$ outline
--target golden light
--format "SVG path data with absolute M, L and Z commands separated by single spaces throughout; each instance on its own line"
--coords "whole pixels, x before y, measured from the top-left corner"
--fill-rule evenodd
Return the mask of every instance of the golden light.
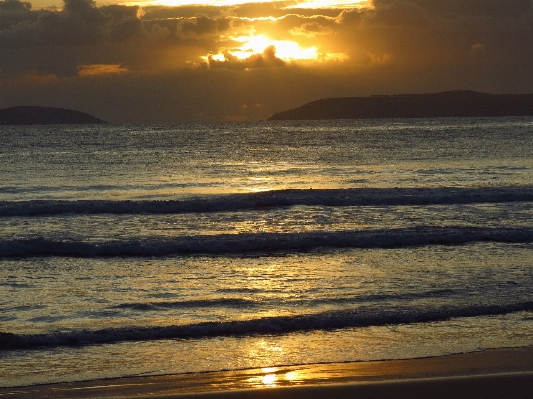
M 297 42 L 286 40 L 273 40 L 263 35 L 251 35 L 249 36 L 243 36 L 235 37 L 232 39 L 243 44 L 242 45 L 234 49 L 228 51 L 228 53 L 237 58 L 243 60 L 248 58 L 254 54 L 261 54 L 270 46 L 274 46 L 276 50 L 276 57 L 286 61 L 293 60 L 314 60 L 319 57 L 316 46 L 305 48 L 301 48 Z M 216 60 L 224 60 L 224 55 L 218 54 L 211 57 Z
M 344 53 L 327 53 L 323 54 L 320 54 L 319 59 L 321 61 L 344 61 L 348 60 L 348 56 Z
M 233 39 L 237 41 L 243 43 L 239 50 L 231 53 L 235 56 L 242 59 L 248 58 L 251 54 L 258 53 L 262 53 L 272 42 L 263 35 L 252 35 L 250 36 L 240 36 Z
M 297 371 L 290 371 L 285 374 L 285 379 L 288 381 L 295 381 L 300 379 L 300 380 L 302 379 L 299 375 Z
M 262 371 L 267 374 L 263 376 L 262 375 L 261 381 L 263 385 L 268 386 L 274 386 L 276 385 L 277 377 L 275 373 L 278 371 L 277 368 L 271 367 L 265 367 L 267 368 L 262 368 Z
M 267 386 L 274 386 L 276 383 L 277 378 L 275 374 L 268 374 L 262 377 L 262 383 Z
M 209 0 L 205 1 L 193 0 L 135 0 L 131 1 L 127 1 L 128 5 L 132 4 L 144 6 L 152 5 L 171 6 L 187 6 L 191 5 L 210 6 L 218 6 L 223 7 L 232 6 L 249 3 L 253 1 L 247 0 Z M 285 0 L 254 0 L 253 3 L 260 3 L 273 2 L 277 1 L 280 2 Z
M 247 384 L 254 387 L 273 387 L 277 386 L 277 382 L 278 378 L 276 374 L 278 369 L 274 367 L 267 367 L 261 369 L 261 373 L 252 377 L 247 379 Z
M 147 6 L 151 5 L 170 6 L 185 6 L 194 5 L 226 7 L 250 3 L 261 3 L 284 2 L 286 0 L 209 0 L 205 1 L 193 0 L 132 0 L 130 1 L 122 1 L 118 3 L 126 3 L 129 5 L 136 5 Z M 287 9 L 294 8 L 301 8 L 316 9 L 325 8 L 348 9 L 371 6 L 372 0 L 304 0 L 286 7 Z M 110 1 L 102 0 L 102 3 L 113 3 Z
M 365 7 L 370 7 L 373 1 L 369 0 L 355 0 L 351 1 L 333 0 L 307 0 L 287 7 L 285 7 L 289 9 L 293 8 L 316 9 L 325 9 L 329 8 L 342 9 L 349 9 Z
M 226 59 L 225 58 L 224 54 L 218 53 L 219 54 L 211 55 L 210 54 L 211 59 L 222 62 Z M 201 58 L 204 59 L 206 62 L 208 59 L 209 58 L 205 56 Z

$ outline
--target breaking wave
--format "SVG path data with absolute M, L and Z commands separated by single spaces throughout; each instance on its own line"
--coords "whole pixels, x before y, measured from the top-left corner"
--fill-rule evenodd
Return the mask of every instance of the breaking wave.
M 166 214 L 252 210 L 300 205 L 317 206 L 359 206 L 457 204 L 514 202 L 521 201 L 533 201 L 533 186 L 519 186 L 515 187 L 454 188 L 367 188 L 316 190 L 281 190 L 253 193 L 205 197 L 182 200 L 148 200 L 144 201 L 126 200 L 121 201 L 103 200 L 80 200 L 76 201 L 54 200 L 10 201 L 0 202 L 0 216 L 42 216 L 68 213 L 83 214 Z
M 420 226 L 411 228 L 406 228 L 326 232 L 276 233 L 259 233 L 237 234 L 203 235 L 179 237 L 168 239 L 158 238 L 136 239 L 121 241 L 93 242 L 73 241 L 57 241 L 41 238 L 0 241 L 0 257 L 26 257 L 43 256 L 76 257 L 86 258 L 93 257 L 143 257 L 204 254 L 217 255 L 235 255 L 251 253 L 291 252 L 296 251 L 302 252 L 315 250 L 321 248 L 390 248 L 432 245 L 460 245 L 472 242 L 486 241 L 508 243 L 533 243 L 533 228 L 508 228 L 440 227 Z
M 533 302 L 522 302 L 512 304 L 500 305 L 456 306 L 446 306 L 429 309 L 422 309 L 405 306 L 387 307 L 363 307 L 347 310 L 339 310 L 313 314 L 271 317 L 240 321 L 206 322 L 192 324 L 155 327 L 140 327 L 108 328 L 96 330 L 77 330 L 28 335 L 0 332 L 0 350 L 26 349 L 42 347 L 73 346 L 112 343 L 128 341 L 146 341 L 166 339 L 191 339 L 236 336 L 268 335 L 319 330 L 404 324 L 441 321 L 453 318 L 499 315 L 533 310 Z

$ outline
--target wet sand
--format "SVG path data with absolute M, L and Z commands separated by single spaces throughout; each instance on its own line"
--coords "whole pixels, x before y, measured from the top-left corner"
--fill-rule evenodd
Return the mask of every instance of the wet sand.
M 422 398 L 495 398 L 533 399 L 533 347 L 523 347 L 419 359 L 293 366 L 223 372 L 213 372 L 143 377 L 134 377 L 10 388 L 0 388 L 0 397 L 10 398 L 152 398 L 157 397 L 210 399 L 223 398 L 346 398 Z

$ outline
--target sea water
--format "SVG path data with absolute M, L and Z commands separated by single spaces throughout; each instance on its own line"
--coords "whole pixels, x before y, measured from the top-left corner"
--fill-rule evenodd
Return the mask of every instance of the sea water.
M 125 376 L 211 371 L 315 363 L 411 358 L 533 344 L 533 118 L 447 118 L 364 121 L 316 121 L 132 126 L 126 125 L 70 126 L 2 126 L 0 153 L 0 387 Z

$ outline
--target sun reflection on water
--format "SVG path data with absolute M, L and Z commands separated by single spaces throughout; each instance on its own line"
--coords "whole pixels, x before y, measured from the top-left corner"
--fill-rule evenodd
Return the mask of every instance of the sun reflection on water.
M 297 371 L 290 371 L 285 374 L 285 379 L 289 381 L 296 381 L 300 379 Z
M 254 388 L 271 388 L 285 386 L 299 385 L 313 381 L 324 381 L 334 376 L 330 373 L 326 372 L 319 366 L 302 366 L 299 368 L 295 369 L 295 367 L 268 367 L 257 370 L 254 371 L 254 375 L 246 379 L 245 385 Z
M 268 367 L 270 368 L 263 368 L 262 371 L 266 373 L 261 379 L 261 382 L 266 386 L 276 386 L 277 376 L 275 373 L 277 370 L 276 368 L 272 368 Z

